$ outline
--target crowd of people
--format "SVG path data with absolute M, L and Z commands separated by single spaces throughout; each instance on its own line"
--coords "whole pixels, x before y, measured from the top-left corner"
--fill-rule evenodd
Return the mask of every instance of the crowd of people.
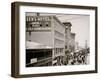
M 66 57 L 64 63 L 63 61 L 64 65 L 76 65 L 85 64 L 89 64 L 89 48 L 85 49 L 83 49 L 75 52 L 71 52 L 68 54 L 67 52 Z
M 57 60 L 57 63 L 53 65 L 57 65 L 55 66 L 60 65 L 58 66 L 65 65 L 85 65 L 89 64 L 89 55 L 90 51 L 88 47 L 87 49 L 78 50 L 76 51 L 68 52 L 67 51 L 66 56 L 60 56 L 54 59 Z

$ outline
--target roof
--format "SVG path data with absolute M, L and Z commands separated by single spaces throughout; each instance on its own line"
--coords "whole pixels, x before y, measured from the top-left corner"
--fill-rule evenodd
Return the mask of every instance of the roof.
M 55 16 L 52 17 L 58 22 L 58 23 L 64 27 L 67 27 Z
M 72 27 L 70 26 L 72 26 L 71 22 L 66 22 L 62 23 L 66 26 Z

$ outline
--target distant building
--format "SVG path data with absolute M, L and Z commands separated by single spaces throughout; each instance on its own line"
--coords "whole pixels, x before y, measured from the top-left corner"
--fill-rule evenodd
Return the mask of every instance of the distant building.
M 60 22 L 57 18 L 58 17 L 52 16 L 41 16 L 37 15 L 39 16 L 26 16 L 26 42 L 29 42 L 27 43 L 26 44 L 26 65 L 27 67 L 38 66 L 45 66 L 60 65 L 59 61 L 60 62 L 61 60 L 63 55 L 64 57 L 65 55 L 65 25 Z
M 70 43 L 71 47 L 71 51 L 74 51 L 75 49 L 75 33 L 71 33 L 71 43 L 70 41 L 71 45 Z
M 75 33 L 71 33 L 71 28 L 72 24 L 69 22 L 66 22 L 62 23 L 66 26 L 65 33 L 65 52 L 67 53 L 71 52 L 75 50 Z

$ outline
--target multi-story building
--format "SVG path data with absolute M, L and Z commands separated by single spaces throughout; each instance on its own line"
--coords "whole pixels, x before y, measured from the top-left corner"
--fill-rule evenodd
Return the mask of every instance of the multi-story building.
M 26 16 L 26 65 L 27 67 L 36 66 L 48 66 L 57 65 L 61 65 L 61 61 L 63 56 L 65 56 L 65 25 L 60 22 L 57 18 L 58 17 L 52 16 Z
M 71 28 L 72 24 L 69 22 L 64 22 L 66 23 L 62 23 L 66 26 L 65 33 L 65 50 L 66 54 L 74 51 L 75 49 L 75 33 L 73 33 L 71 32 Z

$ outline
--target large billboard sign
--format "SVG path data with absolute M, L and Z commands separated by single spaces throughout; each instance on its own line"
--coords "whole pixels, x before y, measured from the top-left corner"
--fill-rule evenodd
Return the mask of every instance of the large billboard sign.
M 27 16 L 26 19 L 26 30 L 27 32 L 38 31 L 50 31 L 51 29 L 51 17 L 49 16 Z

